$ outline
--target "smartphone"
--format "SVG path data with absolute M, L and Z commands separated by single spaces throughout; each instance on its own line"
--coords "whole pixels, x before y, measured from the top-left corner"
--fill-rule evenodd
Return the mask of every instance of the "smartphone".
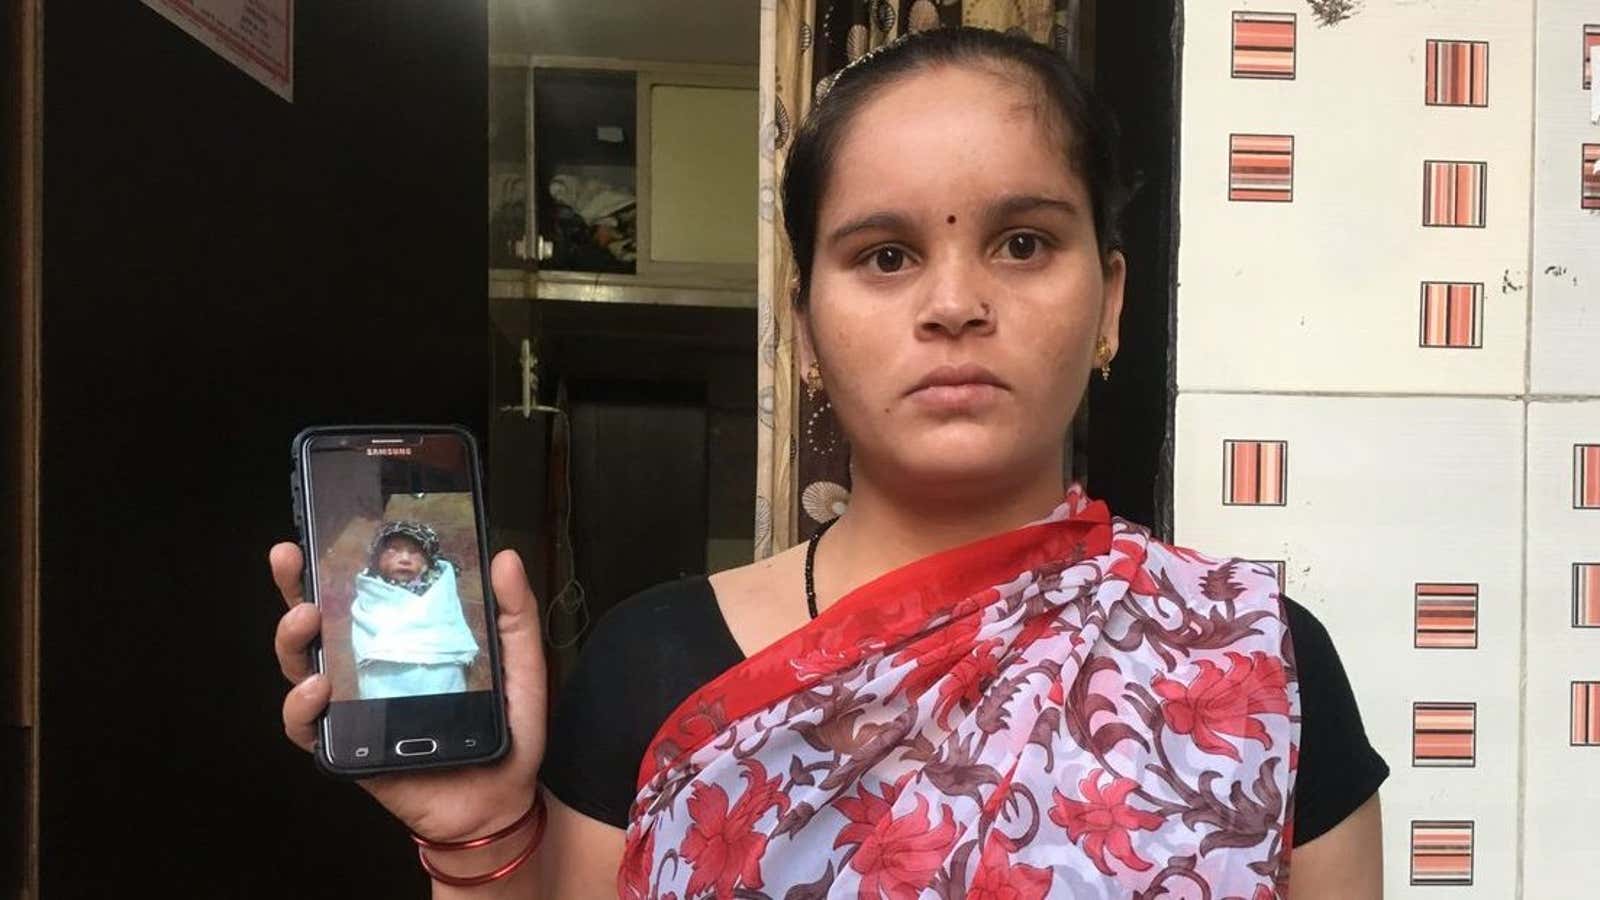
M 491 590 L 481 472 L 476 443 L 469 432 L 456 426 L 339 426 L 308 428 L 294 438 L 292 488 L 295 521 L 304 555 L 305 596 L 322 610 L 322 633 L 313 650 L 315 668 L 331 681 L 331 703 L 320 722 L 316 758 L 325 772 L 345 777 L 493 762 L 509 750 L 495 599 Z

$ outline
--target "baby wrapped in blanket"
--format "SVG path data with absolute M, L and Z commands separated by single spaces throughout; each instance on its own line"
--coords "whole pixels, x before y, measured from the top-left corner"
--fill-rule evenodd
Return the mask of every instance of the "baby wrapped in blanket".
M 351 604 L 352 638 L 360 699 L 371 699 L 466 691 L 466 673 L 480 649 L 466 622 L 458 592 L 456 568 L 441 556 L 438 535 L 429 525 L 407 521 L 393 521 L 380 526 L 373 541 L 367 567 L 355 577 L 355 596 Z

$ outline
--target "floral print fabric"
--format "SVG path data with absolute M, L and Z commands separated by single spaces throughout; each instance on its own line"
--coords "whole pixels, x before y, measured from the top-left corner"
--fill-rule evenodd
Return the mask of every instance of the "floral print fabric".
M 1137 898 L 1270 900 L 1286 892 L 1298 717 L 1292 650 L 1274 575 L 1262 567 L 1163 545 L 1074 490 L 1049 519 L 913 563 L 851 593 L 808 624 L 696 692 L 667 720 L 643 763 L 618 885 L 621 897 L 685 900 L 704 898 Z

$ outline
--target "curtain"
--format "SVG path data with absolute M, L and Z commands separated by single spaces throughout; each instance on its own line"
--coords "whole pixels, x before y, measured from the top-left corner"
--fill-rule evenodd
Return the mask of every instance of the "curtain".
M 857 58 L 909 32 L 959 24 L 1020 33 L 1076 57 L 1081 46 L 1079 0 L 761 0 L 761 52 L 760 221 L 758 282 L 758 445 L 756 515 L 756 558 L 763 558 L 805 539 L 821 524 L 839 515 L 849 503 L 849 453 L 828 406 L 805 395 L 796 369 L 791 291 L 796 269 L 785 240 L 778 194 L 787 141 L 818 93 L 826 90 L 828 76 Z

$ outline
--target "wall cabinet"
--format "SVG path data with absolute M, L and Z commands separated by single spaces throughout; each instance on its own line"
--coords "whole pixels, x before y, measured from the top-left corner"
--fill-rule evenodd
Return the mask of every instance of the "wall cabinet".
M 496 56 L 490 74 L 489 145 L 490 297 L 734 306 L 753 306 L 756 273 L 758 96 L 755 69 L 735 66 L 702 66 L 580 58 Z

